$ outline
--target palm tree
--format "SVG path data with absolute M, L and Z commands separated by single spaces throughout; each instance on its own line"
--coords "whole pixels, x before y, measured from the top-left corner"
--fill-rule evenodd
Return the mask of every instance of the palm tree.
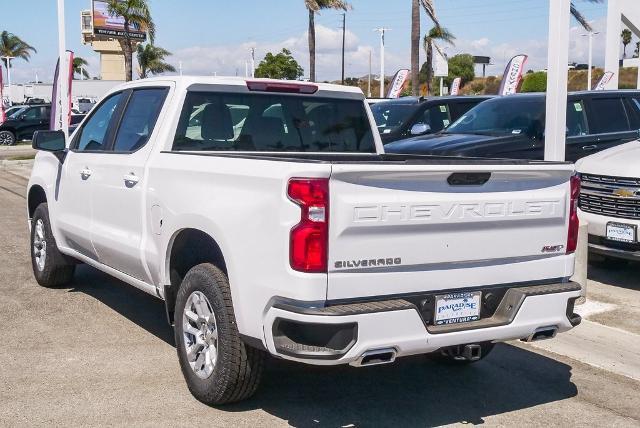
M 84 58 L 80 57 L 74 57 L 73 62 L 73 67 L 74 77 L 76 73 L 88 79 L 89 75 L 85 67 L 88 66 L 88 63 Z
M 308 38 L 310 62 L 310 81 L 314 82 L 316 78 L 315 71 L 315 14 L 319 11 L 325 9 L 332 9 L 343 10 L 345 11 L 351 9 L 351 5 L 343 0 L 305 0 L 305 5 L 308 10 L 309 16 Z
M 432 81 L 434 72 L 433 67 L 433 48 L 439 49 L 435 42 L 440 41 L 450 45 L 455 46 L 454 42 L 456 38 L 453 34 L 444 27 L 438 26 L 434 27 L 424 36 L 423 45 L 426 52 L 427 59 L 426 63 L 427 73 L 427 93 L 430 94 Z
M 37 51 L 35 48 L 24 41 L 14 34 L 5 30 L 0 33 L 0 57 L 11 57 L 23 59 L 28 62 L 31 57 L 31 52 L 36 53 Z M 4 66 L 8 68 L 13 60 L 3 59 Z
M 412 89 L 413 95 L 419 95 L 419 59 L 420 23 L 420 5 L 424 10 L 436 26 L 440 26 L 440 25 L 436 17 L 435 9 L 433 5 L 433 0 L 412 0 L 411 31 L 411 67 Z
M 167 72 L 174 72 L 177 70 L 172 66 L 164 61 L 166 56 L 173 55 L 163 48 L 149 44 L 137 46 L 137 57 L 139 68 L 138 72 L 141 79 L 147 78 L 151 74 L 155 75 Z
M 146 29 L 150 42 L 153 43 L 155 38 L 155 25 L 151 15 L 147 0 L 108 0 L 107 6 L 109 14 L 113 16 L 121 16 L 124 20 L 124 27 L 125 37 L 118 40 L 124 53 L 125 61 L 125 73 L 127 82 L 132 80 L 132 59 L 134 46 L 137 42 L 131 39 L 130 34 L 130 29 L 134 27 Z
M 626 53 L 627 46 L 631 43 L 633 34 L 632 33 L 629 29 L 623 29 L 621 35 L 623 47 L 624 51 L 623 58 L 626 58 L 627 54 Z
M 571 15 L 579 22 L 586 31 L 590 32 L 594 31 L 592 27 L 589 23 L 586 18 L 576 7 L 572 1 L 570 7 Z M 586 0 L 593 3 L 600 3 L 604 0 Z

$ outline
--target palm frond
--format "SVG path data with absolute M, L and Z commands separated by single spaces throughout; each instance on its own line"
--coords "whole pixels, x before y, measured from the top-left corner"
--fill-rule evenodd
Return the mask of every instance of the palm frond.
M 440 24 L 437 18 L 435 10 L 433 3 L 433 0 L 420 0 L 420 2 L 427 15 L 436 26 L 440 26 Z

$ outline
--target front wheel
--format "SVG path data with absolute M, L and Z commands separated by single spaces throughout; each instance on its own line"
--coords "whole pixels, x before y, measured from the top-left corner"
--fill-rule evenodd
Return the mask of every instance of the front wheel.
M 0 131 L 0 145 L 6 145 L 11 146 L 15 144 L 16 142 L 16 137 L 14 133 L 10 131 L 6 130 L 2 130 L 4 131 Z
M 255 392 L 260 382 L 265 356 L 264 352 L 250 347 L 243 343 L 237 329 L 229 285 L 226 275 L 215 266 L 205 263 L 193 267 L 185 276 L 176 297 L 175 322 L 175 341 L 181 369 L 191 393 L 201 402 L 211 405 L 220 405 L 240 401 L 251 397 Z
M 62 254 L 59 251 L 51 229 L 47 203 L 42 203 L 36 209 L 32 218 L 31 231 L 31 258 L 33 271 L 35 279 L 41 286 L 48 287 L 53 287 L 63 285 L 71 281 L 75 270 L 75 264 L 71 262 Z

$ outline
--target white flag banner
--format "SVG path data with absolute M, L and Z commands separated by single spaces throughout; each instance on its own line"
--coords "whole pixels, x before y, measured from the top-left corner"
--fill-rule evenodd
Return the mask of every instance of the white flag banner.
M 70 123 L 72 83 L 73 81 L 73 63 L 74 53 L 71 51 L 67 51 L 63 59 L 62 57 L 63 65 L 60 64 L 60 59 L 58 60 L 54 76 L 52 95 L 50 122 L 50 130 L 59 130 L 63 129 L 63 120 L 67 120 L 67 123 Z M 60 83 L 60 79 L 67 79 L 67 93 L 65 98 L 60 92 L 61 87 Z M 61 104 L 64 101 L 68 102 L 67 118 L 63 118 Z
M 404 87 L 408 79 L 409 73 L 410 71 L 407 69 L 400 69 L 395 75 L 391 82 L 387 94 L 386 98 L 399 98 Z
M 460 94 L 459 93 L 461 85 L 461 79 L 462 78 L 458 77 L 454 79 L 451 86 L 450 95 L 456 96 Z
M 1 65 L 0 66 L 0 123 L 4 122 L 6 119 L 6 114 L 4 105 L 3 86 L 3 69 Z
M 447 56 L 444 53 L 438 46 L 436 43 L 432 42 L 434 77 L 447 77 L 449 73 L 448 60 Z
M 613 78 L 614 74 L 613 72 L 606 72 L 602 77 L 598 83 L 594 85 L 593 90 L 597 91 L 600 90 L 605 90 L 605 89 L 607 85 L 611 80 Z
M 509 62 L 505 70 L 498 95 L 511 95 L 517 93 L 521 82 L 523 73 L 528 57 L 527 55 L 521 54 L 513 57 Z

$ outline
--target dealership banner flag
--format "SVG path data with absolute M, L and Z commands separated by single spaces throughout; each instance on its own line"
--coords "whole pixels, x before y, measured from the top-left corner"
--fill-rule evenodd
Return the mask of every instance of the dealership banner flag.
M 505 70 L 498 95 L 511 95 L 517 93 L 522 79 L 523 73 L 528 57 L 527 55 L 521 54 L 513 57 L 509 62 Z
M 61 68 L 60 59 L 59 59 L 56 66 L 53 83 L 50 122 L 50 130 L 61 130 L 63 122 L 61 105 L 62 95 L 60 92 L 61 86 L 59 83 L 61 79 L 67 79 L 68 85 L 67 97 L 68 105 L 68 110 L 67 123 L 70 123 L 72 85 L 73 79 L 73 63 L 74 53 L 71 51 L 67 51 L 63 59 L 63 64 Z
M 403 88 L 408 80 L 409 73 L 409 69 L 399 69 L 392 80 L 387 93 L 387 98 L 399 98 Z
M 612 72 L 606 72 L 602 77 L 599 82 L 594 85 L 593 90 L 597 91 L 600 90 L 604 90 L 609 82 L 610 82 L 614 75 L 614 73 Z
M 3 69 L 1 65 L 0 66 L 0 123 L 4 122 L 6 120 L 6 116 L 4 104 L 3 87 Z
M 450 92 L 451 95 L 455 96 L 459 95 L 460 88 L 461 84 L 461 79 L 462 78 L 458 77 L 453 80 Z

